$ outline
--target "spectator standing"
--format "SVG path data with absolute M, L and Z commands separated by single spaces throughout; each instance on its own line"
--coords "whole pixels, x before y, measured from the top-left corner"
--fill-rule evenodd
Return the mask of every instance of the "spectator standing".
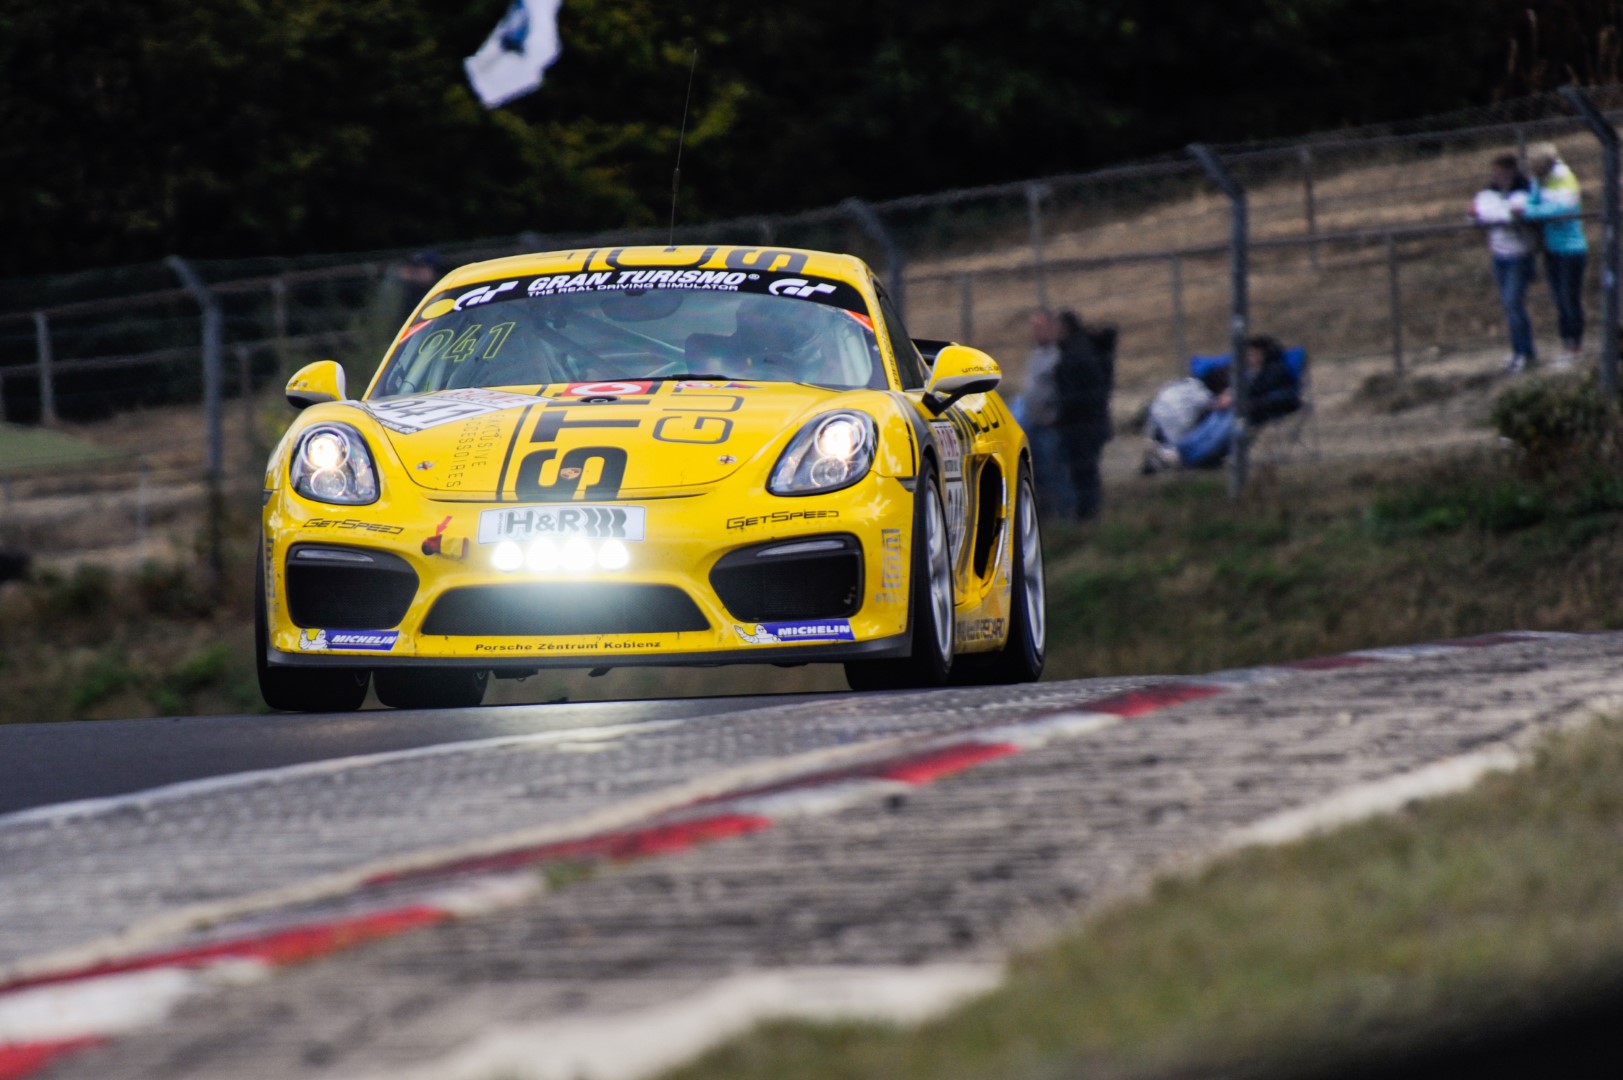
M 1084 522 L 1099 516 L 1103 487 L 1099 468 L 1102 449 L 1112 436 L 1110 401 L 1113 390 L 1117 330 L 1113 327 L 1085 327 L 1075 312 L 1065 311 L 1058 316 L 1060 355 L 1054 378 L 1058 402 L 1060 432 L 1075 494 L 1075 518 Z
M 1528 155 L 1533 178 L 1523 214 L 1527 220 L 1541 223 L 1546 273 L 1556 308 L 1563 351 L 1556 366 L 1561 369 L 1570 368 L 1580 358 L 1585 320 L 1582 295 L 1588 248 L 1581 220 L 1577 216 L 1581 210 L 1581 191 L 1576 175 L 1560 158 L 1558 149 L 1551 142 L 1536 145 Z
M 1014 403 L 1016 414 L 1028 437 L 1032 454 L 1035 485 L 1039 508 L 1046 517 L 1071 517 L 1075 511 L 1075 496 L 1060 432 L 1055 372 L 1060 359 L 1059 323 L 1054 314 L 1046 310 L 1038 310 L 1031 317 L 1032 350 L 1028 359 L 1025 386 Z
M 1486 231 L 1498 293 L 1505 313 L 1512 354 L 1506 365 L 1506 372 L 1517 373 L 1537 364 L 1531 322 L 1526 306 L 1526 293 L 1535 273 L 1534 240 L 1532 228 L 1518 220 L 1527 208 L 1530 183 L 1521 173 L 1515 155 L 1505 154 L 1493 159 L 1488 186 L 1477 194 L 1473 203 L 1473 217 Z

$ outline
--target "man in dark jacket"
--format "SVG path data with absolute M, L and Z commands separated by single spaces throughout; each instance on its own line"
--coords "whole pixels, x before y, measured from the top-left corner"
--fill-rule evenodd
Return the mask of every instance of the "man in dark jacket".
M 1053 376 L 1058 401 L 1059 427 L 1070 469 L 1075 493 L 1075 513 L 1078 520 L 1091 520 L 1099 515 L 1102 486 L 1099 467 L 1101 451 L 1112 435 L 1110 400 L 1113 389 L 1117 330 L 1113 327 L 1085 327 L 1074 311 L 1060 313 L 1060 357 Z

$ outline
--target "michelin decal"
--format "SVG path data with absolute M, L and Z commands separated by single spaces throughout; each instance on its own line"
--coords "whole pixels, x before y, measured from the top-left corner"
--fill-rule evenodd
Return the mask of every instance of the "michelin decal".
M 300 634 L 298 645 L 299 651 L 318 652 L 339 650 L 385 652 L 392 651 L 399 637 L 399 631 L 387 630 L 303 629 Z
M 735 624 L 735 631 L 742 642 L 752 645 L 785 644 L 807 641 L 854 641 L 854 634 L 847 619 L 830 619 L 829 620 L 757 623 L 751 631 Z

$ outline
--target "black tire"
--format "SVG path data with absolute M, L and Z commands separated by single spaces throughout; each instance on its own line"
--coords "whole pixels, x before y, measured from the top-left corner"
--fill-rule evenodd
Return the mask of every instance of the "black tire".
M 960 685 L 1012 684 L 1037 681 L 1041 677 L 1046 655 L 1046 593 L 1039 522 L 1033 485 L 1028 467 L 1022 463 L 1013 515 L 1014 533 L 1011 580 L 1009 629 L 1003 648 L 993 653 L 967 655 L 958 658 L 953 671 L 953 681 Z
M 265 596 L 263 541 L 256 567 L 255 628 L 256 669 L 261 696 L 270 708 L 281 711 L 300 712 L 348 712 L 357 710 L 365 700 L 370 674 L 366 669 L 273 667 L 267 663 L 268 640 L 268 613 Z
M 474 707 L 482 702 L 489 679 L 489 669 L 439 668 L 381 668 L 373 671 L 373 687 L 381 703 L 392 708 L 446 709 Z
M 954 659 L 954 592 L 949 539 L 943 499 L 933 465 L 927 460 L 919 472 L 914 502 L 913 548 L 909 594 L 909 625 L 911 632 L 911 655 L 902 658 L 847 662 L 844 667 L 848 685 L 855 691 L 939 687 L 948 683 Z

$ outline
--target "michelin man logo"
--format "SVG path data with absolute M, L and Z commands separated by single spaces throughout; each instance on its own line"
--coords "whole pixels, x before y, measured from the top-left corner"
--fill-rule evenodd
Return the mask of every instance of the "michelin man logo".
M 753 645 L 781 643 L 781 639 L 775 634 L 771 632 L 762 624 L 756 624 L 752 633 L 746 632 L 743 627 L 735 625 L 735 632 L 744 643 Z
M 298 643 L 299 651 L 326 651 L 329 647 L 326 630 L 322 629 L 306 629 L 301 632 Z

